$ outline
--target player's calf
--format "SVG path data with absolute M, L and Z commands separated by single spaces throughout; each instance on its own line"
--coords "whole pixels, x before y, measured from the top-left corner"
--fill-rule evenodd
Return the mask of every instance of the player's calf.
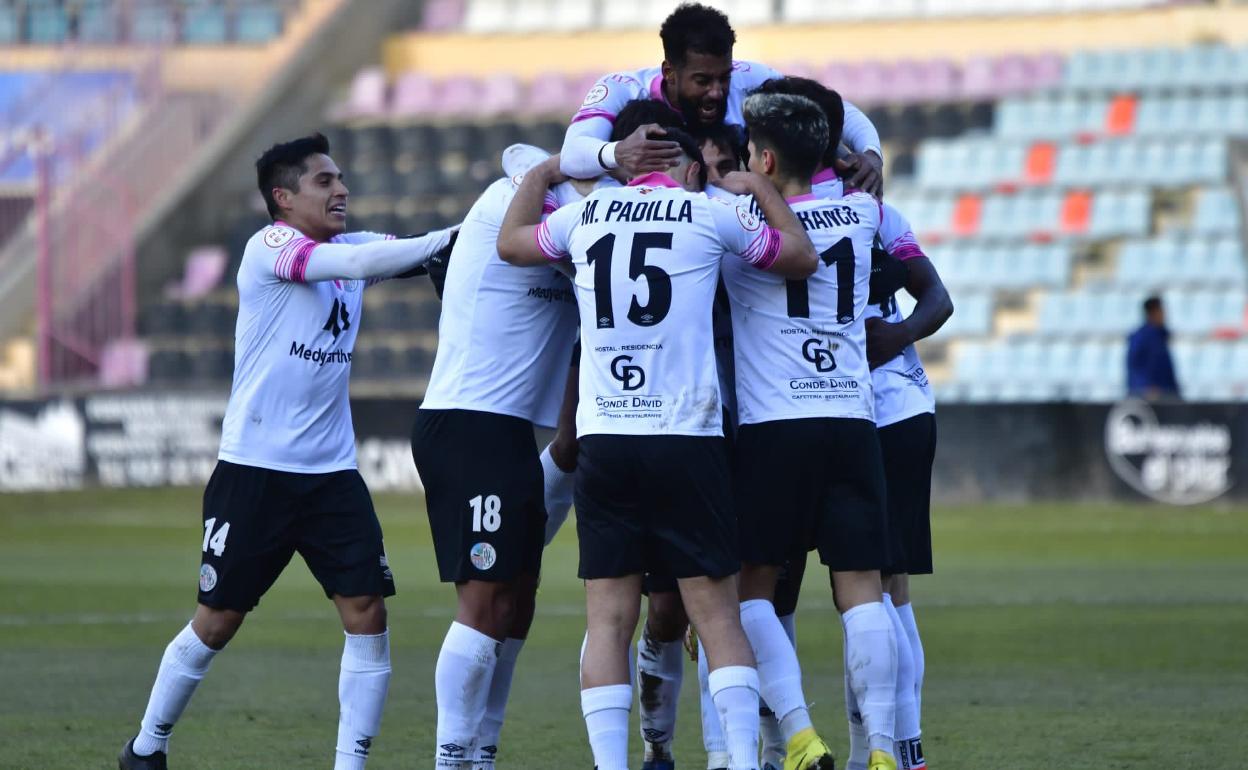
M 688 623 L 678 591 L 650 591 L 647 620 L 637 644 L 637 665 L 640 712 L 640 726 L 645 747 L 642 770 L 662 770 L 672 767 L 671 745 L 674 739 L 676 713 L 683 676 L 683 643 Z

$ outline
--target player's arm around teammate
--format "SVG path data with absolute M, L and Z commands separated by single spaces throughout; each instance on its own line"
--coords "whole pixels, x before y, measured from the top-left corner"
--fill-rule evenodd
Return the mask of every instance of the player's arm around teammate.
M 274 146 L 257 161 L 258 184 L 274 222 L 256 233 L 248 243 L 238 272 L 239 308 L 233 381 L 223 427 L 219 461 L 204 493 L 202 553 L 197 607 L 193 619 L 166 647 L 138 734 L 118 757 L 121 770 L 157 770 L 166 767 L 169 735 L 216 654 L 226 646 L 295 553 L 299 553 L 338 610 L 346 636 L 339 679 L 340 712 L 335 769 L 362 770 L 379 727 L 391 673 L 385 597 L 395 593 L 380 526 L 367 489 L 358 472 L 348 398 L 350 363 L 359 325 L 364 281 L 401 275 L 419 266 L 450 240 L 446 230 L 415 239 L 395 240 L 375 234 L 345 235 L 348 191 L 324 136 L 316 135 Z

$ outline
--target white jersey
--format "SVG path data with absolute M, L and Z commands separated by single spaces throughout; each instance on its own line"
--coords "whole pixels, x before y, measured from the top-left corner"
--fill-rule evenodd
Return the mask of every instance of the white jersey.
M 883 427 L 923 413 L 935 413 L 935 399 L 930 383 L 914 344 L 906 347 L 899 355 L 874 370 L 872 376 L 874 385 L 876 422 L 878 426 Z M 883 207 L 884 212 L 879 234 L 881 247 L 892 256 L 903 261 L 927 256 L 922 252 L 908 220 L 896 209 L 886 202 Z M 841 197 L 843 186 L 833 170 L 826 170 L 815 177 L 813 187 L 814 194 L 827 198 Z M 902 322 L 904 318 L 893 296 L 883 303 L 868 306 L 867 317 L 882 317 L 890 323 Z
M 721 262 L 726 252 L 758 269 L 770 266 L 778 256 L 782 237 L 743 206 L 711 199 L 700 193 L 688 193 L 665 175 L 654 173 L 634 180 L 630 186 L 596 191 L 581 203 L 560 209 L 538 228 L 538 245 L 551 260 L 570 256 L 577 273 L 574 282 L 581 318 L 580 402 L 577 417 L 578 435 L 599 434 L 644 435 L 722 435 L 721 403 L 713 343 L 712 308 Z
M 806 195 L 790 200 L 792 210 L 806 230 L 820 257 L 816 273 L 805 280 L 793 280 L 755 270 L 745 270 L 728 259 L 722 272 L 731 302 L 739 424 L 817 417 L 873 419 L 873 402 L 865 346 L 865 319 L 871 271 L 871 247 L 881 219 L 879 202 L 866 193 L 855 193 L 836 201 Z
M 628 102 L 639 99 L 649 99 L 662 102 L 679 114 L 679 108 L 668 101 L 663 89 L 662 67 L 657 66 L 635 71 L 611 73 L 600 78 L 587 94 L 581 106 L 572 119 L 573 123 L 600 116 L 612 122 Z M 744 127 L 744 121 L 742 112 L 745 99 L 766 80 L 782 77 L 776 70 L 756 62 L 734 60 L 728 93 L 724 122 L 729 126 Z
M 239 308 L 235 334 L 235 362 L 231 393 L 224 418 L 219 459 L 234 463 L 297 473 L 325 473 L 356 468 L 355 442 L 348 393 L 350 367 L 360 321 L 365 280 L 305 282 L 304 271 L 318 244 L 290 226 L 278 222 L 259 231 L 247 243 L 237 277 Z M 359 243 L 392 237 L 373 233 L 349 233 L 332 238 L 331 243 Z
M 460 230 L 448 268 L 439 327 L 439 345 L 422 408 L 474 410 L 518 417 L 551 428 L 557 421 L 577 332 L 576 300 L 569 279 L 550 266 L 516 267 L 503 262 L 497 252 L 497 239 L 502 221 L 517 189 L 516 179 L 501 179 L 490 185 L 470 210 Z M 546 210 L 553 211 L 556 205 L 548 196 Z
M 604 118 L 599 139 L 605 142 L 609 137 L 611 124 L 629 101 L 640 99 L 650 99 L 663 102 L 679 114 L 679 107 L 670 104 L 663 89 L 662 68 L 657 66 L 635 71 L 611 73 L 600 78 L 590 90 L 572 119 L 572 125 L 596 118 Z M 742 139 L 744 129 L 743 106 L 747 96 L 767 80 L 783 77 L 781 73 L 761 63 L 734 59 L 724 118 L 724 124 L 735 128 Z M 841 140 L 852 152 L 874 151 L 882 157 L 881 141 L 878 132 L 864 113 L 847 100 L 844 105 L 844 127 Z

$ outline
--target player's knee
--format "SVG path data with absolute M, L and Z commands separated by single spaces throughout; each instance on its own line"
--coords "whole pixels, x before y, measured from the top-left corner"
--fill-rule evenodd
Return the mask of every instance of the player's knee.
M 349 597 L 335 596 L 334 601 L 339 611 L 344 629 L 349 634 L 365 634 L 370 635 L 383 633 L 387 626 L 387 610 L 382 596 L 369 596 Z
M 682 639 L 689 623 L 679 593 L 674 591 L 652 592 L 649 598 L 647 620 L 647 626 L 650 636 L 657 641 L 670 642 Z
M 842 614 L 855 607 L 863 604 L 882 601 L 882 587 L 880 573 L 876 571 L 839 571 L 832 573 L 832 579 L 835 603 L 838 610 Z
M 496 639 L 503 639 L 509 634 L 517 616 L 517 594 L 514 586 L 508 583 L 479 581 L 469 581 L 460 587 L 460 595 L 458 621 Z
M 780 568 L 775 566 L 756 564 L 744 564 L 741 571 L 738 586 L 739 598 L 741 602 L 759 599 L 774 601 L 776 584 L 777 584 Z
M 237 632 L 245 617 L 244 613 L 232 610 L 211 608 L 204 605 L 199 605 L 192 622 L 192 629 L 203 644 L 214 650 L 220 650 L 224 648 Z

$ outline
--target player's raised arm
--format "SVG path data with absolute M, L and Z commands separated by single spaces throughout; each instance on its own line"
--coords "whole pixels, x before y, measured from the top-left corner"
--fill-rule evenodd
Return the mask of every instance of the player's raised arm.
M 905 217 L 892 207 L 885 203 L 881 230 L 887 252 L 904 262 L 908 269 L 905 288 L 917 301 L 915 308 L 907 318 L 898 323 L 890 323 L 881 319 L 871 319 L 867 324 L 867 347 L 869 364 L 873 369 L 893 359 L 907 346 L 932 335 L 951 317 L 954 308 L 951 298 L 933 263 L 921 250 Z
M 421 266 L 449 243 L 454 229 L 432 231 L 420 237 L 389 240 L 376 240 L 360 244 L 338 243 L 318 243 L 306 238 L 293 240 L 278 256 L 276 271 L 280 278 L 300 282 L 385 278 L 395 277 Z
M 499 256 L 505 261 L 516 266 L 541 265 L 566 256 L 566 243 L 561 240 L 557 244 L 550 240 L 551 230 L 541 220 L 549 187 L 568 179 L 560 170 L 560 156 L 553 156 L 535 167 L 525 175 L 507 211 L 500 229 L 497 244 Z
M 817 257 L 814 247 L 801 224 L 773 184 L 761 175 L 750 172 L 734 172 L 721 179 L 721 187 L 736 194 L 753 196 L 766 221 L 762 221 L 743 203 L 728 203 L 717 199 L 712 201 L 717 227 L 730 250 L 741 255 L 757 267 L 788 278 L 801 279 L 811 276 L 817 267 Z

